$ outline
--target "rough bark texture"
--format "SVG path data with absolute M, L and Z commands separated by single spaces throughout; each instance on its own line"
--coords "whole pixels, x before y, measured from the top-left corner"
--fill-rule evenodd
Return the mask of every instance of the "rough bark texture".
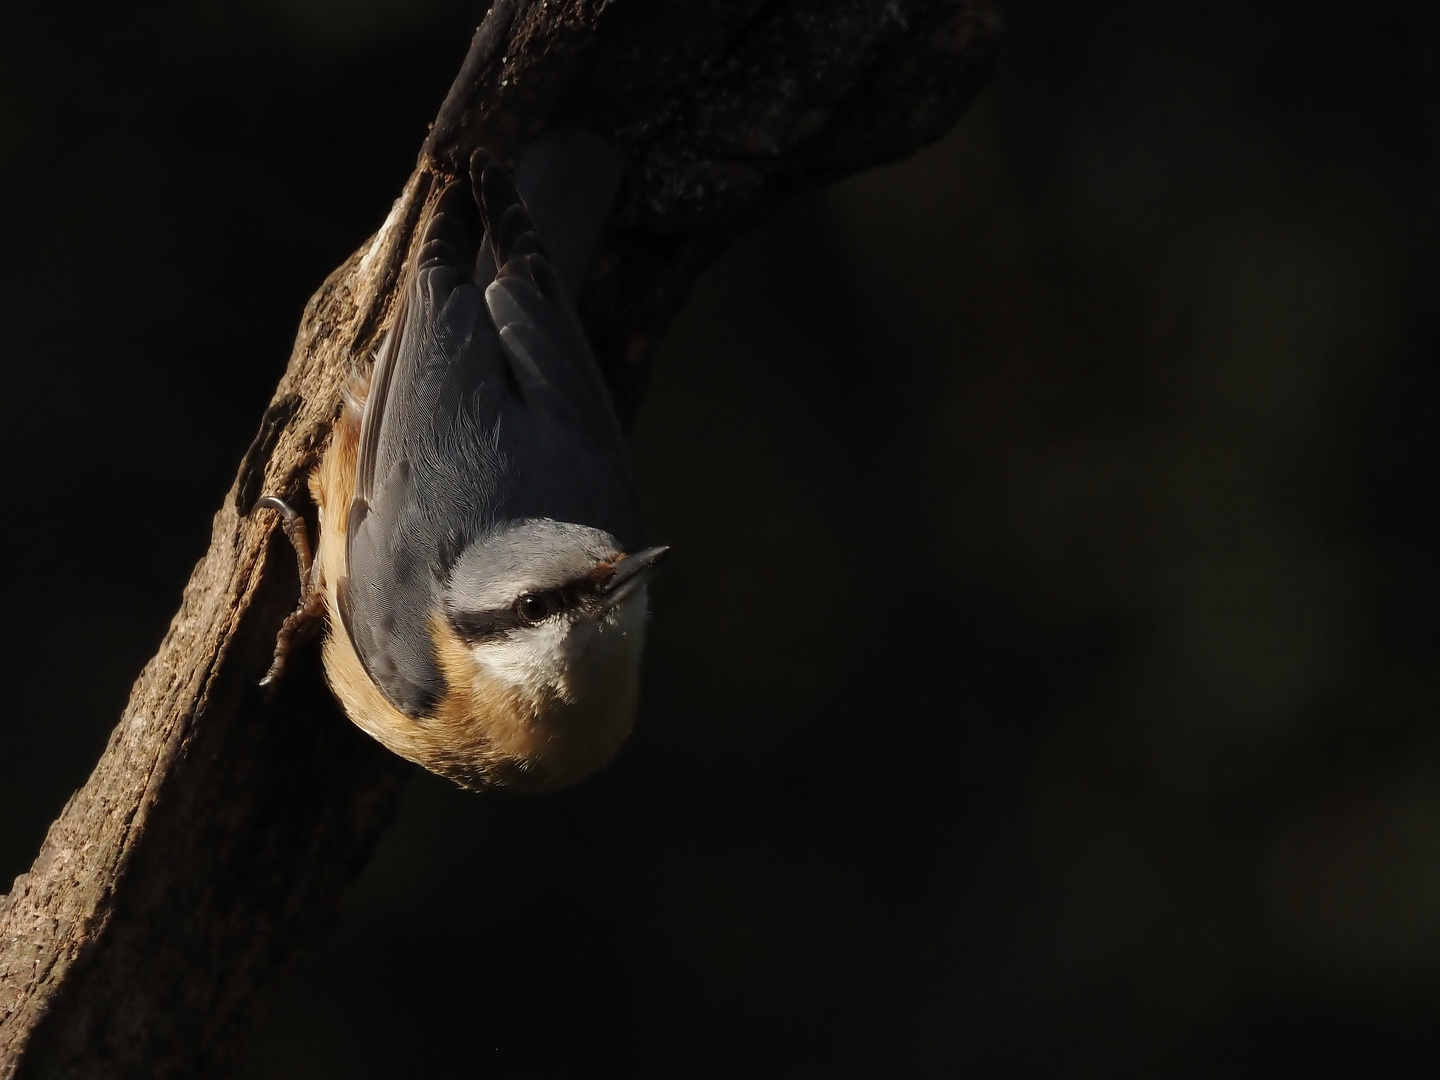
M 395 811 L 408 766 L 371 743 L 337 713 L 313 651 L 300 653 L 274 696 L 259 690 L 278 626 L 297 596 L 294 560 L 271 515 L 247 517 L 256 497 L 269 490 L 304 501 L 304 479 L 322 447 L 352 363 L 374 345 L 427 201 L 476 144 L 512 156 L 535 132 L 558 123 L 581 124 L 612 136 L 634 162 L 633 183 L 582 308 L 623 417 L 633 416 L 654 347 L 702 268 L 734 238 L 797 190 L 906 155 L 949 129 L 992 70 L 999 20 L 984 0 L 495 0 L 386 227 L 329 279 L 308 305 L 289 365 L 159 652 L 147 665 L 95 771 L 54 823 L 30 872 L 0 902 L 0 1077 L 186 1077 L 229 1072 L 254 998 L 298 948 L 322 932 Z

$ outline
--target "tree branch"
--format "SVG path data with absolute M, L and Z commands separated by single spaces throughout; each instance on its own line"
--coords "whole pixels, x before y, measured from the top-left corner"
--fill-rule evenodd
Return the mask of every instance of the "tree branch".
M 322 932 L 394 814 L 409 766 L 380 750 L 337 713 L 313 653 L 299 654 L 273 698 L 258 689 L 280 623 L 296 600 L 294 561 L 272 518 L 248 519 L 261 493 L 280 492 L 304 504 L 304 480 L 321 450 L 353 362 L 374 347 L 427 203 L 477 144 L 509 157 L 541 130 L 560 123 L 587 126 L 613 137 L 634 164 L 632 188 L 582 308 L 623 418 L 635 415 L 650 355 L 701 270 L 726 246 L 797 190 L 906 155 L 948 130 L 992 71 L 999 25 L 988 0 L 701 0 L 681 5 L 649 0 L 495 0 L 427 139 L 419 161 L 382 230 L 333 274 L 307 306 L 291 359 L 160 650 L 145 669 L 94 773 L 56 819 L 32 868 L 0 902 L 0 1080 L 22 1077 L 183 1077 L 229 1071 L 254 1000 L 295 950 Z

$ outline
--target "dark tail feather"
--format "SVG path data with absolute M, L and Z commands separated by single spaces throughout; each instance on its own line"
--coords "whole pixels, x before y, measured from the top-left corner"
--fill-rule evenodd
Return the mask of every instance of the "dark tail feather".
M 625 159 L 615 147 L 593 134 L 577 130 L 555 130 L 540 137 L 522 155 L 514 179 L 551 264 L 572 301 L 578 301 L 586 285 L 626 169 Z
M 473 269 L 481 236 L 479 216 L 470 194 L 463 185 L 452 185 L 443 195 L 427 225 L 418 260 L 418 270 L 439 266 L 455 267 L 468 275 Z

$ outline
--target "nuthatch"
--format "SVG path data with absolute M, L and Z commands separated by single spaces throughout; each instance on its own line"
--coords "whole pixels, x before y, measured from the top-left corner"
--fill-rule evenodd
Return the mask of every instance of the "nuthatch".
M 568 132 L 546 135 L 523 154 L 514 178 L 481 150 L 470 159 L 469 182 L 454 181 L 439 199 L 367 382 L 349 398 L 309 487 L 319 511 L 319 553 L 311 562 L 305 520 L 274 496 L 258 503 L 281 511 L 301 564 L 303 601 L 282 630 L 267 683 L 279 675 L 291 642 L 324 613 L 330 625 L 323 652 L 328 681 L 352 721 L 392 751 L 464 786 L 547 790 L 569 785 L 609 762 L 630 731 L 636 708 L 649 575 L 668 548 L 641 549 L 638 507 L 621 427 L 570 299 L 584 286 L 623 174 L 619 153 L 593 136 Z

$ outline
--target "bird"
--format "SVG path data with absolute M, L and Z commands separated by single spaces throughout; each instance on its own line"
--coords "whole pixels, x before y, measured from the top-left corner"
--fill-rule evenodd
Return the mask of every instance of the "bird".
M 467 788 L 544 792 L 572 785 L 610 762 L 630 732 L 635 717 L 651 575 L 670 549 L 643 546 L 638 501 L 622 428 L 575 309 L 626 172 L 622 154 L 598 135 L 556 130 L 537 139 L 521 156 L 513 175 L 484 149 L 473 152 L 467 175 L 449 182 L 436 202 L 406 272 L 394 319 L 367 374 L 352 386 L 309 487 L 319 518 L 318 551 L 312 560 L 307 521 L 282 498 L 267 494 L 256 506 L 278 511 L 299 558 L 303 597 L 279 633 L 267 686 L 279 680 L 292 645 L 327 625 L 322 657 L 328 683 L 351 721 L 391 751 Z

